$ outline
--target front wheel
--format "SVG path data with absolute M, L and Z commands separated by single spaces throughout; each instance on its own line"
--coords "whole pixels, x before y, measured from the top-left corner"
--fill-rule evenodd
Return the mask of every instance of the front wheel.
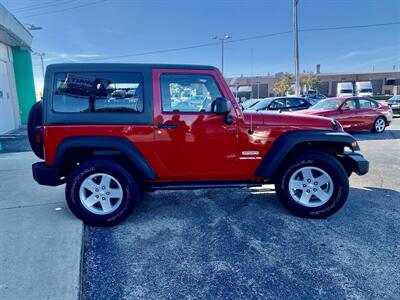
M 68 205 L 72 212 L 79 218 L 89 225 L 108 226 L 116 224 L 127 218 L 134 208 L 139 196 L 139 185 L 135 179 L 126 168 L 117 161 L 113 161 L 105 159 L 94 159 L 85 162 L 78 166 L 67 178 L 66 191 L 66 197 Z
M 338 211 L 344 204 L 348 198 L 349 188 L 348 177 L 345 170 L 338 160 L 332 156 L 324 152 L 318 151 L 310 151 L 308 152 L 299 154 L 290 159 L 280 170 L 276 177 L 275 186 L 277 195 L 282 204 L 292 213 L 301 217 L 318 218 L 323 218 L 331 215 Z
M 384 132 L 384 131 L 386 127 L 386 121 L 384 117 L 378 117 L 375 121 L 372 130 L 372 132 L 376 133 L 380 133 Z

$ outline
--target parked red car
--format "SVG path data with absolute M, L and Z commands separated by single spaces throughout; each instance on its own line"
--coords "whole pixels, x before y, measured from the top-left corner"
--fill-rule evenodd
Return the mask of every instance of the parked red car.
M 339 121 L 345 131 L 370 130 L 375 133 L 382 133 L 386 127 L 390 125 L 393 117 L 392 109 L 387 105 L 378 103 L 378 102 L 372 99 L 364 97 L 350 97 L 348 98 L 330 98 L 323 100 L 306 110 L 295 112 L 296 113 L 311 115 L 315 115 L 333 118 Z

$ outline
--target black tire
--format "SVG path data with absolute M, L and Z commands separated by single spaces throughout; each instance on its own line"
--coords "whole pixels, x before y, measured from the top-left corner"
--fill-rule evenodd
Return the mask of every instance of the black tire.
M 281 203 L 292 213 L 298 216 L 310 218 L 323 218 L 331 215 L 338 211 L 344 204 L 348 198 L 349 188 L 348 175 L 339 161 L 331 155 L 321 151 L 309 151 L 306 153 L 301 153 L 293 157 L 281 168 L 276 177 L 275 184 L 276 193 Z M 327 202 L 316 207 L 309 207 L 301 204 L 292 197 L 289 190 L 289 181 L 292 175 L 299 169 L 312 166 L 320 169 L 327 173 L 330 177 L 333 183 L 332 194 Z
M 386 118 L 384 117 L 378 117 L 374 122 L 373 126 L 371 130 L 374 133 L 383 133 L 385 131 L 386 125 Z M 385 127 L 384 125 L 383 130 L 378 130 L 377 127 L 377 123 L 382 121 L 382 119 L 385 124 Z
M 89 225 L 100 226 L 112 226 L 122 221 L 128 217 L 133 210 L 140 195 L 140 190 L 138 182 L 134 176 L 119 162 L 117 160 L 101 159 L 93 159 L 83 163 L 76 168 L 67 178 L 66 191 L 65 189 L 67 203 L 74 215 Z M 116 179 L 122 188 L 123 194 L 122 200 L 116 210 L 108 214 L 100 215 L 89 211 L 81 201 L 79 192 L 81 185 L 86 178 L 97 173 L 101 173 L 110 175 Z M 100 201 L 95 204 L 100 206 Z
M 27 128 L 28 132 L 28 136 L 29 142 L 33 152 L 35 153 L 35 155 L 42 159 L 44 158 L 43 148 L 43 144 L 41 143 L 37 143 L 36 141 L 35 132 L 35 128 L 43 125 L 42 114 L 42 101 L 38 101 L 40 102 L 37 102 L 32 106 L 28 116 Z

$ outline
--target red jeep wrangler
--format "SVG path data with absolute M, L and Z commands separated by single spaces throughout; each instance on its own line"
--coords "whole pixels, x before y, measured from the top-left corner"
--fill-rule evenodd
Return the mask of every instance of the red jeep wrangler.
M 245 187 L 274 183 L 277 195 L 284 206 L 294 214 L 305 217 L 318 218 L 329 216 L 341 208 L 347 199 L 349 190 L 348 176 L 353 172 L 362 175 L 368 172 L 369 162 L 353 151 L 359 150 L 359 146 L 353 137 L 343 131 L 341 125 L 332 119 L 321 117 L 275 112 L 243 112 L 221 74 L 215 67 L 203 66 L 140 64 L 55 64 L 47 67 L 43 101 L 35 104 L 31 110 L 28 128 L 32 150 L 45 161 L 33 164 L 33 177 L 39 184 L 54 186 L 66 183 L 66 199 L 73 213 L 88 224 L 101 225 L 115 224 L 128 216 L 138 200 L 142 190 Z

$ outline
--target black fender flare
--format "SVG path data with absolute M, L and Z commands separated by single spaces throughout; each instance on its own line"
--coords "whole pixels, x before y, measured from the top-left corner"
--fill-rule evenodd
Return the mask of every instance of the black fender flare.
M 152 180 L 157 178 L 157 175 L 153 169 L 133 143 L 126 139 L 117 137 L 91 136 L 81 136 L 77 137 L 70 137 L 63 140 L 59 146 L 54 159 L 53 166 L 59 168 L 62 166 L 64 156 L 67 150 L 78 148 L 93 148 L 101 150 L 115 150 L 119 151 L 126 156 L 142 177 L 144 180 Z
M 275 172 L 279 167 L 282 162 L 293 148 L 297 145 L 304 143 L 315 143 L 338 144 L 346 146 L 352 149 L 353 151 L 360 150 L 358 144 L 352 135 L 342 131 L 322 130 L 298 130 L 294 131 L 291 131 L 284 133 L 277 138 L 255 171 L 256 176 L 268 179 L 272 178 Z

